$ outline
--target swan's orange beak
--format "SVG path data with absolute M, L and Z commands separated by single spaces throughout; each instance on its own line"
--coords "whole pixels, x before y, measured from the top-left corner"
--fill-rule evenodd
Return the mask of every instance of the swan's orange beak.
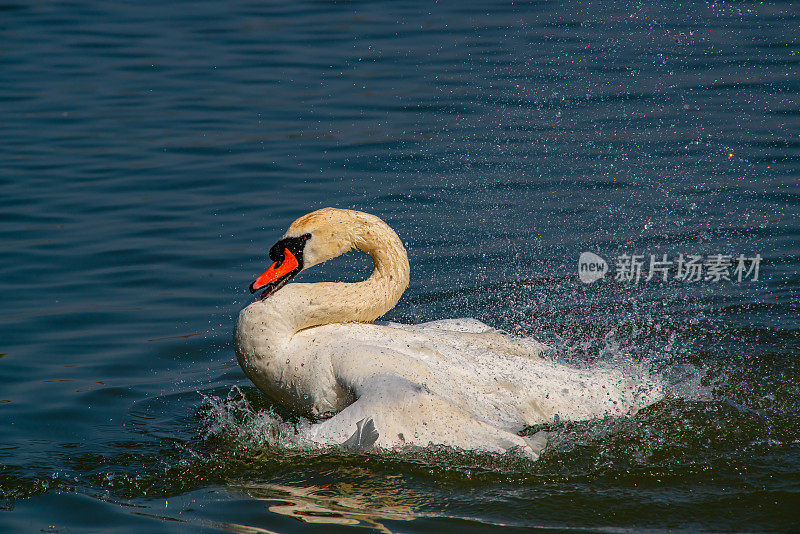
M 276 261 L 260 276 L 250 285 L 250 292 L 253 293 L 263 288 L 268 288 L 259 298 L 265 298 L 281 287 L 299 271 L 299 263 L 297 259 L 287 247 L 284 251 L 284 257 L 282 261 Z

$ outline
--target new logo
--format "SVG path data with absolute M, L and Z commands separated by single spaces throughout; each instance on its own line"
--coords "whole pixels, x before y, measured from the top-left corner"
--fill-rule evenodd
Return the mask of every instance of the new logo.
M 581 281 L 588 284 L 600 279 L 608 272 L 608 265 L 602 257 L 590 252 L 582 252 L 579 258 L 578 267 L 578 274 Z

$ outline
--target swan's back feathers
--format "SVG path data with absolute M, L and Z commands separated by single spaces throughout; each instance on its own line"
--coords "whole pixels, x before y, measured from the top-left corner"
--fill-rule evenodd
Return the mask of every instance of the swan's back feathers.
M 399 323 L 386 322 L 391 326 L 413 330 L 424 330 L 428 329 L 445 330 L 453 332 L 476 333 L 495 332 L 499 331 L 484 323 L 476 319 L 466 317 L 464 318 L 443 319 L 412 325 L 407 325 Z
M 445 319 L 412 325 L 397 323 L 387 322 L 386 325 L 399 329 L 430 334 L 434 336 L 446 336 L 455 343 L 466 342 L 476 345 L 488 351 L 504 353 L 514 356 L 526 358 L 539 358 L 551 348 L 531 338 L 509 337 L 501 331 L 473 318 L 456 318 L 454 319 Z

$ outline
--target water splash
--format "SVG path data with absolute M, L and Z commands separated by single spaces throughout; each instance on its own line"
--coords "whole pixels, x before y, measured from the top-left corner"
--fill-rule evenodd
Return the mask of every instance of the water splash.
M 233 386 L 225 398 L 217 397 L 201 394 L 204 401 L 203 410 L 205 414 L 203 418 L 205 423 L 204 438 L 221 437 L 248 449 L 261 449 L 269 447 L 298 448 L 302 446 L 301 431 L 312 423 L 302 417 L 294 421 L 282 418 L 273 408 L 262 410 L 255 408 L 243 391 L 237 386 Z

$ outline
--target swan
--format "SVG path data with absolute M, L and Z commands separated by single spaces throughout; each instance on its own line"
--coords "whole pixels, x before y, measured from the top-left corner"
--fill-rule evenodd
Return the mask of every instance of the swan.
M 273 402 L 313 422 L 300 430 L 302 441 L 323 446 L 398 448 L 411 445 L 443 445 L 459 449 L 499 453 L 514 451 L 536 460 L 546 441 L 543 432 L 529 438 L 518 433 L 528 426 L 562 420 L 582 420 L 609 415 L 626 415 L 660 398 L 659 386 L 615 369 L 581 369 L 557 362 L 545 356 L 546 346 L 532 339 L 511 337 L 475 319 L 448 319 L 413 325 L 373 322 L 395 306 L 409 284 L 410 269 L 406 250 L 399 236 L 379 217 L 350 209 L 324 208 L 299 217 L 269 251 L 270 267 L 249 286 L 252 293 L 261 291 L 256 300 L 240 312 L 234 334 L 235 355 L 246 376 Z M 287 283 L 300 272 L 354 249 L 370 254 L 375 268 L 369 279 L 355 283 Z

